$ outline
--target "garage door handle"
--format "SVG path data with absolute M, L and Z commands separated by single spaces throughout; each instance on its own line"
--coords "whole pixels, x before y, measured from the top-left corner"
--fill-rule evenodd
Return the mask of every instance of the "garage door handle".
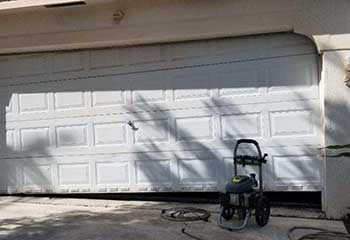
M 139 128 L 136 127 L 132 121 L 128 121 L 127 123 L 131 128 L 133 131 L 137 131 Z

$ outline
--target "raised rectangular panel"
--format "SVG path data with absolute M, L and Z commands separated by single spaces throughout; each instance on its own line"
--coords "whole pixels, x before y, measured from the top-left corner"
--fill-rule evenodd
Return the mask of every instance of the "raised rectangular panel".
M 94 124 L 94 142 L 96 146 L 105 145 L 122 144 L 126 144 L 126 126 L 125 128 L 126 123 L 101 123 L 97 124 Z
M 275 181 L 284 182 L 313 181 L 320 181 L 321 177 L 321 162 L 317 156 L 300 156 L 297 155 L 293 156 L 273 156 L 272 161 L 273 159 L 274 176 L 275 174 Z
M 32 166 L 25 166 L 23 170 L 23 182 L 24 186 L 37 186 L 44 187 L 50 185 L 52 180 L 51 169 L 50 165 L 34 165 Z
M 20 57 L 19 56 L 16 60 L 16 67 L 15 74 L 18 76 L 26 76 L 42 74 L 46 72 L 47 72 L 46 55 L 40 55 L 32 55 Z
M 209 98 L 210 96 L 210 77 L 208 73 L 207 74 L 189 73 L 190 74 L 179 75 L 172 79 L 172 82 L 174 90 L 174 100 L 181 100 L 201 98 Z
M 293 63 L 289 63 L 291 64 L 285 63 L 287 64 L 277 65 L 270 68 L 268 72 L 268 76 L 269 92 L 289 91 L 293 91 L 301 89 L 306 89 L 310 88 L 313 84 L 313 65 L 305 63 L 303 64 Z
M 183 183 L 188 183 L 209 182 L 217 182 L 217 165 L 214 160 L 190 159 L 179 159 L 179 169 L 180 181 Z
M 153 120 L 135 121 L 134 123 L 138 130 L 134 132 L 134 142 L 137 143 L 150 143 L 165 142 L 169 140 L 169 130 L 168 121 L 167 119 L 164 119 L 160 120 Z
M 10 78 L 12 74 L 12 71 L 10 59 L 0 59 L 0 79 L 3 79 Z
M 43 111 L 47 111 L 48 109 L 48 101 L 47 94 L 45 93 L 31 93 L 29 94 L 19 94 L 19 108 L 20 112 L 30 112 Z
M 75 125 L 71 126 L 60 126 L 56 127 L 56 137 L 57 147 L 81 146 L 86 146 L 87 144 L 87 126 L 85 125 Z
M 59 185 L 85 185 L 90 183 L 90 179 L 89 166 L 88 164 L 59 164 L 58 167 L 58 173 Z
M 129 163 L 127 162 L 97 162 L 96 165 L 96 174 L 97 184 L 129 184 Z
M 176 119 L 176 137 L 177 141 L 185 141 L 204 140 L 208 140 L 213 139 L 214 136 L 213 131 L 213 118 L 210 116 L 206 117 L 202 117 L 184 118 L 180 118 Z
M 221 116 L 221 121 L 222 125 L 221 129 L 222 133 L 222 137 L 225 139 L 232 139 L 252 137 L 262 137 L 261 124 L 261 113 L 248 113 L 246 114 L 239 114 L 227 115 Z
M 58 109 L 64 109 L 77 108 L 81 108 L 85 106 L 85 102 L 84 93 L 82 92 L 61 92 L 59 93 L 55 93 L 55 108 Z
M 141 161 L 136 161 L 136 183 L 139 184 L 156 183 L 161 184 L 165 184 L 170 183 L 172 179 L 172 175 L 170 167 L 170 161 L 168 160 L 143 160 Z
M 253 68 L 247 69 L 224 73 L 218 73 L 219 95 L 221 97 L 238 96 L 242 96 L 256 94 L 258 93 L 259 82 L 257 70 Z
M 6 133 L 6 144 L 7 148 L 9 148 L 11 150 L 15 150 L 14 138 L 15 134 L 14 136 L 14 130 L 7 130 Z
M 61 72 L 66 72 L 83 70 L 83 52 L 79 51 L 74 52 L 58 53 L 54 54 L 53 62 L 54 64 L 54 72 L 58 73 Z
M 142 81 L 136 81 L 133 83 L 132 100 L 133 103 L 142 103 L 161 102 L 165 102 L 166 100 L 165 82 L 164 79 L 148 80 L 149 79 Z M 155 77 L 159 78 L 161 76 L 157 75 Z
M 203 42 L 184 43 L 173 45 L 171 46 L 172 52 L 172 56 L 170 57 L 174 60 L 178 60 L 196 58 L 205 56 L 209 54 L 209 50 L 208 43 L 207 41 L 201 41 Z
M 93 102 L 93 106 L 113 106 L 125 104 L 125 100 L 124 91 L 94 91 L 92 94 Z
M 42 128 L 34 128 L 22 129 L 20 130 L 21 148 L 23 150 L 24 150 L 44 149 L 50 146 L 49 129 L 48 127 L 44 127 Z
M 95 69 L 106 68 L 110 67 L 121 66 L 120 54 L 120 50 L 116 49 L 103 49 L 101 50 L 94 50 L 90 51 L 90 68 Z
M 273 137 L 278 136 L 286 136 L 307 135 L 314 135 L 314 125 L 311 111 L 301 110 L 289 110 L 291 111 L 270 112 L 270 124 L 271 134 Z
M 140 64 L 158 63 L 164 60 L 164 58 L 162 55 L 162 50 L 163 48 L 159 45 L 155 45 L 153 46 L 133 47 L 129 48 L 129 64 L 133 65 Z

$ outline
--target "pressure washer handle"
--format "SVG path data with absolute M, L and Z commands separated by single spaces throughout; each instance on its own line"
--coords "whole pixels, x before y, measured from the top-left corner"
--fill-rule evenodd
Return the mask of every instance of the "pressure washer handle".
M 237 156 L 237 151 L 240 144 L 246 143 L 255 145 L 256 148 L 258 152 L 259 158 L 263 158 L 261 152 L 261 150 L 259 144 L 256 140 L 252 139 L 239 139 L 236 144 L 234 151 L 234 156 Z

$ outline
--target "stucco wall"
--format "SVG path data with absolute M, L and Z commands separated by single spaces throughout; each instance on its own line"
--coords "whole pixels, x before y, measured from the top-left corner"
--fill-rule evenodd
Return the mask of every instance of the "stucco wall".
M 96 1 L 90 0 L 89 5 L 58 9 L 33 8 L 33 9 L 0 12 L 1 29 L 0 34 L 0 54 L 34 51 L 40 51 L 94 47 L 100 47 L 175 41 L 245 35 L 286 31 L 292 31 L 306 35 L 314 39 L 320 52 L 324 52 L 321 79 L 323 89 L 325 116 L 324 120 L 325 144 L 344 143 L 349 141 L 350 132 L 349 121 L 349 89 L 345 88 L 344 79 L 344 62 L 348 54 L 345 50 L 350 49 L 350 16 L 348 12 L 350 5 L 349 0 L 266 0 L 262 1 L 250 0 L 142 0 L 135 1 L 125 0 L 100 0 Z M 325 162 L 325 182 L 324 207 L 329 217 L 340 217 L 349 201 L 350 193 L 344 189 L 350 184 L 349 174 L 349 161 L 342 159 L 327 158 Z M 117 10 L 122 10 L 126 15 L 120 23 L 113 22 L 113 13 Z
M 350 88 L 346 87 L 345 83 L 346 73 L 344 69 L 346 62 L 344 59 L 348 59 L 350 56 L 350 51 L 334 51 L 330 52 L 325 52 L 323 56 L 324 60 L 323 68 L 324 74 L 324 101 L 325 117 L 324 121 L 325 141 L 325 145 L 350 143 Z M 327 157 L 325 163 L 325 189 L 324 202 L 325 210 L 329 217 L 338 217 L 344 214 L 346 210 L 345 207 L 350 207 L 350 195 L 348 190 L 350 182 L 350 158 L 340 157 L 342 158 L 329 157 L 345 151 L 347 150 L 340 150 L 338 151 L 327 151 L 326 153 Z
M 17 10 L 1 12 L 0 19 L 2 25 L 0 33 L 0 53 L 77 48 L 158 42 L 162 42 L 228 36 L 236 36 L 260 33 L 286 31 L 293 31 L 307 35 L 315 39 L 320 50 L 327 49 L 342 49 L 350 47 L 348 24 L 350 17 L 346 11 L 349 3 L 345 0 L 308 0 L 266 0 L 262 1 L 246 0 L 213 0 L 144 0 L 136 1 L 120 0 L 116 1 L 106 0 L 94 1 L 90 0 L 91 4 L 74 7 L 55 9 L 36 8 L 25 11 Z M 120 23 L 113 22 L 113 13 L 117 10 L 123 10 L 126 15 Z

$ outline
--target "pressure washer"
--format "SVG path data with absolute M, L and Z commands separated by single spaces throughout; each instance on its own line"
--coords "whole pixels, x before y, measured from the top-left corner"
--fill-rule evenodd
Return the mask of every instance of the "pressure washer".
M 252 139 L 239 139 L 236 144 L 234 150 L 233 162 L 234 166 L 234 175 L 226 185 L 224 192 L 220 193 L 220 197 L 221 211 L 219 219 L 219 226 L 231 231 L 244 229 L 253 213 L 255 214 L 256 223 L 261 227 L 265 226 L 268 223 L 270 215 L 270 202 L 268 198 L 263 195 L 263 186 L 262 165 L 266 163 L 267 154 L 262 155 L 258 142 Z M 256 180 L 256 174 L 252 173 L 248 176 L 244 175 L 238 175 L 238 166 L 246 167 L 247 165 L 259 167 L 259 181 Z M 242 144 L 255 146 L 257 155 L 238 155 L 238 151 L 240 146 L 244 145 Z

